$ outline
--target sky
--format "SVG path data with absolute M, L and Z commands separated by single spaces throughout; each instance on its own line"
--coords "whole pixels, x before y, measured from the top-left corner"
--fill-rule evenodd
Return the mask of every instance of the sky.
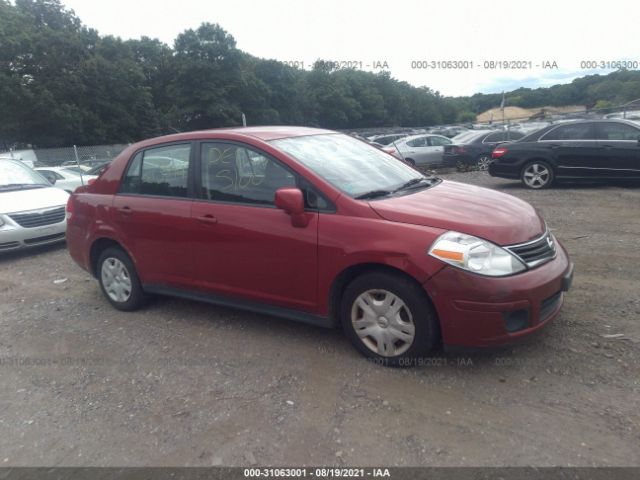
M 565 83 L 585 75 L 613 71 L 599 66 L 599 62 L 631 61 L 640 63 L 637 34 L 640 17 L 640 3 L 636 0 L 609 0 L 596 6 L 572 0 L 538 0 L 531 2 L 512 0 L 453 0 L 441 1 L 397 0 L 382 2 L 355 0 L 173 0 L 62 0 L 63 4 L 75 11 L 84 24 L 99 31 L 103 35 L 114 35 L 126 39 L 148 36 L 172 45 L 177 35 L 204 22 L 218 23 L 235 38 L 238 48 L 258 57 L 303 63 L 308 69 L 317 58 L 349 63 L 368 71 L 390 70 L 393 77 L 418 86 L 427 86 L 447 96 L 454 96 L 507 91 L 520 87 L 537 87 Z M 525 68 L 496 68 L 500 65 Z

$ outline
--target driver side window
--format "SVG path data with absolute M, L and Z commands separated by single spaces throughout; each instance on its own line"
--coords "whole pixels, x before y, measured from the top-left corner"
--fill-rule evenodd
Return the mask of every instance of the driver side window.
M 201 144 L 201 191 L 204 199 L 252 204 L 273 205 L 276 190 L 283 187 L 296 186 L 296 179 L 293 173 L 278 162 L 255 151 L 236 144 L 212 142 Z

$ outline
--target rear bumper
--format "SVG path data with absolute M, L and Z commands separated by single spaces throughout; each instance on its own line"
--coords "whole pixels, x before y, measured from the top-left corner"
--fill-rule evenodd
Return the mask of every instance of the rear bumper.
M 10 251 L 50 244 L 61 242 L 65 240 L 66 220 L 54 224 L 32 228 L 27 228 L 6 224 L 0 228 L 0 252 Z
M 459 164 L 464 165 L 473 165 L 473 158 L 467 155 L 453 154 L 443 154 L 443 162 L 449 166 L 454 167 Z
M 508 344 L 539 330 L 554 319 L 559 313 L 564 300 L 564 294 L 570 287 L 573 274 L 573 268 L 564 249 L 560 244 L 556 258 L 541 266 L 517 275 L 499 278 L 484 277 L 451 267 L 444 268 L 428 281 L 424 285 L 437 310 L 441 326 L 443 341 L 446 346 L 463 347 L 484 347 Z
M 489 165 L 488 172 L 491 176 L 505 178 L 513 179 L 517 179 L 520 177 L 520 173 L 521 167 L 518 165 L 508 164 L 503 164 L 496 162 L 494 159 Z

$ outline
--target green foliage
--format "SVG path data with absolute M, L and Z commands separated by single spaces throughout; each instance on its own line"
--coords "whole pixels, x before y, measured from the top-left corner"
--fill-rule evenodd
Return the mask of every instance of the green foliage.
M 392 78 L 389 72 L 373 73 L 350 69 L 336 69 L 334 65 L 319 59 L 309 71 L 295 69 L 275 60 L 257 58 L 237 49 L 235 39 L 219 25 L 206 23 L 180 33 L 172 47 L 149 37 L 126 41 L 109 36 L 102 37 L 82 24 L 79 18 L 56 0 L 0 0 L 0 112 L 4 113 L 0 127 L 0 145 L 31 144 L 42 147 L 63 145 L 131 142 L 163 133 L 239 125 L 244 111 L 250 124 L 298 124 L 340 129 L 391 126 L 422 126 L 473 121 L 477 114 L 500 104 L 502 94 L 477 94 L 467 97 L 445 97 L 426 87 L 416 87 Z M 618 71 L 606 76 L 593 75 L 578 79 L 569 84 L 537 89 L 521 88 L 506 94 L 507 104 L 526 108 L 575 104 L 594 105 L 606 108 L 640 98 L 640 72 Z

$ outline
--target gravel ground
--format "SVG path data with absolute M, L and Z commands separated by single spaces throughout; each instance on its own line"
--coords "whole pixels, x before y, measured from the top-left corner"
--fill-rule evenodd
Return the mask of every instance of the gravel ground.
M 520 465 L 640 465 L 640 218 L 640 186 L 564 187 L 546 191 L 526 191 L 515 182 L 490 178 L 482 173 L 444 174 L 447 178 L 498 189 L 529 201 L 539 209 L 576 264 L 576 275 L 561 315 L 543 331 L 515 347 L 470 354 L 437 352 L 424 367 L 402 370 L 379 367 L 361 358 L 339 331 L 326 330 L 260 315 L 168 298 L 158 298 L 143 311 L 127 314 L 113 310 L 102 296 L 96 282 L 72 262 L 63 246 L 0 256 L 0 465 L 99 466 L 322 465 Z

